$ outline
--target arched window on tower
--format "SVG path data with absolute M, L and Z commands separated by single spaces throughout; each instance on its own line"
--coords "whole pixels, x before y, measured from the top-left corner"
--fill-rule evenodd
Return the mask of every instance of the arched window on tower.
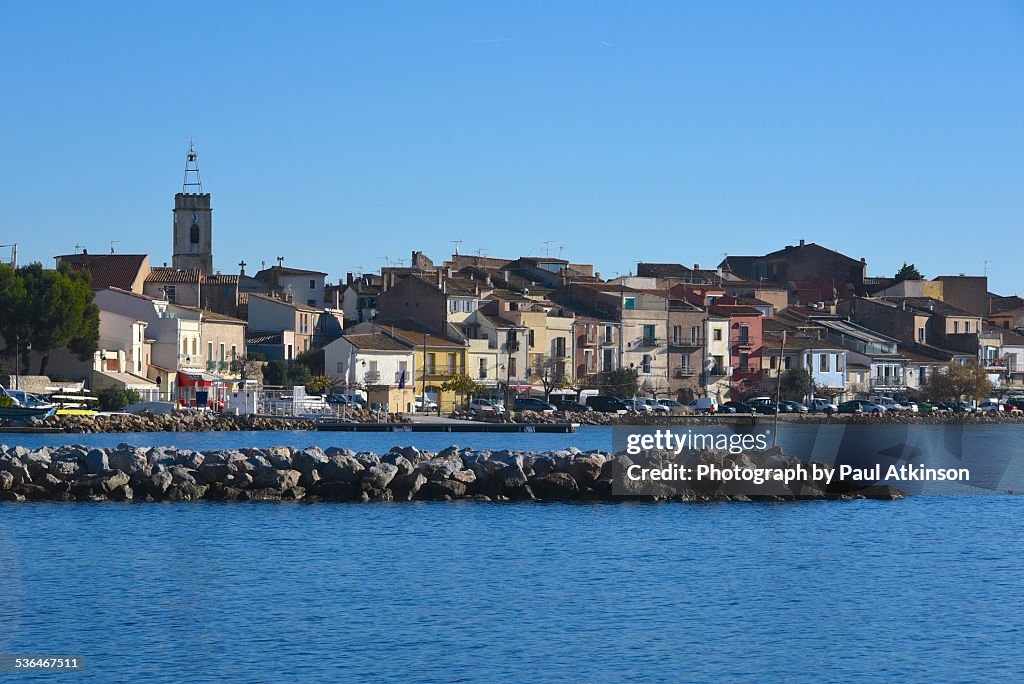
M 192 224 L 190 231 L 190 242 L 193 244 L 198 244 L 200 241 L 200 229 L 198 225 Z

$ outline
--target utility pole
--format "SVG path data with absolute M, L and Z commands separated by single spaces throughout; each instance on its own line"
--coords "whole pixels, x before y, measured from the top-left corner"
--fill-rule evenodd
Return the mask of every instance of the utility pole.
M 781 378 L 784 359 L 786 335 L 786 331 L 782 330 L 779 365 L 777 371 L 776 401 L 773 432 L 772 439 L 772 447 L 776 447 L 777 439 L 779 409 L 781 394 Z

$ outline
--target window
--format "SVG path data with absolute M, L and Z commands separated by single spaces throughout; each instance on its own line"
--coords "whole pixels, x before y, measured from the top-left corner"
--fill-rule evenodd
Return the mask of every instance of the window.
M 691 344 L 699 344 L 701 335 L 700 328 L 699 326 L 692 326 L 690 331 L 691 333 Z
M 231 349 L 231 359 L 235 361 L 238 357 L 237 350 L 237 346 L 232 344 Z
M 223 363 L 226 359 L 226 347 L 224 343 L 220 343 L 219 348 L 219 361 Z
M 448 375 L 454 375 L 457 369 L 456 362 L 456 358 L 457 358 L 455 353 L 449 353 L 447 357 L 448 362 L 448 366 L 447 371 Z
M 605 343 L 613 343 L 613 326 L 607 325 L 605 327 Z
M 654 343 L 655 339 L 656 339 L 655 334 L 656 327 L 652 324 L 645 324 L 643 327 L 643 341 L 649 344 Z
M 306 302 L 307 305 L 311 307 L 316 307 L 317 303 L 315 299 L 308 299 Z
M 918 342 L 922 343 L 926 343 L 926 327 L 918 327 Z
M 739 341 L 741 344 L 749 342 L 749 325 L 745 324 L 739 324 Z
M 198 225 L 193 224 L 190 229 L 190 244 L 198 244 L 200 241 L 200 230 Z
M 514 357 L 510 357 L 509 362 L 509 377 L 518 377 L 517 368 L 517 359 Z
M 564 337 L 558 337 L 554 339 L 554 344 L 555 356 L 558 358 L 564 358 L 566 355 L 566 345 Z
M 673 325 L 672 330 L 672 338 L 673 344 L 680 344 L 682 337 L 682 327 L 678 325 Z
M 398 361 L 398 374 L 396 380 L 397 383 L 405 383 L 407 376 L 407 361 Z
M 971 322 L 969 321 L 965 321 L 964 323 L 965 329 L 965 333 L 970 333 L 971 331 Z
M 337 367 L 336 372 L 340 374 L 344 374 L 344 362 L 342 361 L 338 361 L 337 363 Z
M 635 298 L 631 297 L 626 297 L 624 300 L 624 309 L 631 310 L 635 309 Z
M 479 358 L 479 379 L 487 379 L 487 358 Z
M 651 356 L 646 354 L 642 358 L 641 372 L 644 374 L 651 374 Z
M 584 363 L 585 371 L 589 373 L 594 371 L 595 369 L 593 354 L 593 351 L 588 349 L 584 351 Z
M 192 338 L 192 355 L 194 356 L 198 356 L 198 339 L 196 338 Z
M 960 333 L 959 332 L 959 321 L 954 321 L 953 324 L 953 330 L 954 334 Z
M 829 372 L 830 368 L 830 354 L 824 353 L 819 355 L 819 372 Z
M 165 300 L 171 303 L 176 303 L 176 286 L 172 285 L 167 285 L 163 287 Z
M 535 331 L 531 328 L 528 332 L 528 343 L 529 347 L 535 347 Z
M 449 313 L 453 313 L 457 312 L 458 308 L 458 302 L 454 299 L 449 299 Z
M 311 279 L 310 281 L 309 279 L 309 289 L 316 289 L 316 284 L 315 280 Z
M 208 361 L 212 361 L 214 357 L 213 356 L 213 342 L 208 342 L 207 353 L 207 359 Z
M 786 370 L 790 370 L 792 366 L 792 363 L 793 357 L 785 357 L 784 360 L 783 365 L 783 369 Z
M 777 357 L 773 356 L 771 356 L 769 362 L 769 368 L 773 370 L 777 369 Z
M 745 372 L 749 371 L 749 352 L 741 352 L 739 356 L 739 369 L 741 372 Z
M 436 355 L 433 353 L 428 353 L 426 359 L 426 370 L 425 368 L 427 374 L 435 374 L 436 368 Z
M 614 350 L 610 349 L 603 349 L 602 368 L 602 372 L 610 372 L 614 370 Z
M 183 355 L 184 356 L 188 354 L 188 342 L 187 338 L 182 338 L 182 344 L 181 355 Z
M 713 339 L 716 341 L 721 341 L 722 339 L 722 330 L 719 328 L 715 328 L 713 332 Z

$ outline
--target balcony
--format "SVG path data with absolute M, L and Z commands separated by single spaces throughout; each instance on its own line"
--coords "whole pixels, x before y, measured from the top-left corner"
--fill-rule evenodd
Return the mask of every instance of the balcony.
M 882 376 L 880 377 L 872 377 L 870 383 L 871 389 L 896 390 L 905 389 L 905 384 L 903 376 Z
M 704 345 L 704 336 L 692 337 L 673 338 L 669 343 L 670 348 L 697 348 Z
M 381 374 L 377 371 L 368 371 L 364 373 L 364 377 L 363 381 L 367 384 L 379 384 L 381 379 Z
M 216 368 L 216 362 L 212 361 L 207 361 L 206 366 L 207 371 L 214 371 Z
M 673 374 L 675 378 L 684 378 L 691 377 L 696 375 L 696 369 L 692 367 L 686 366 L 679 366 L 674 369 Z
M 227 360 L 223 360 L 218 363 L 218 370 L 221 372 L 228 372 L 230 364 Z
M 657 346 L 664 344 L 664 340 L 654 337 L 642 337 L 636 339 L 631 342 L 630 347 L 634 349 L 659 347 Z

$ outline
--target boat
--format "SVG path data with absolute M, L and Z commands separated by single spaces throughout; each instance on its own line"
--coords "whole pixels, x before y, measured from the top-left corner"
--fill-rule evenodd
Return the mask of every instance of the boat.
M 14 405 L 6 406 L 0 406 L 0 419 L 46 418 L 52 416 L 57 410 L 57 405 L 50 402 L 37 395 L 20 390 L 7 390 L 0 384 L 0 397 L 7 397 Z

